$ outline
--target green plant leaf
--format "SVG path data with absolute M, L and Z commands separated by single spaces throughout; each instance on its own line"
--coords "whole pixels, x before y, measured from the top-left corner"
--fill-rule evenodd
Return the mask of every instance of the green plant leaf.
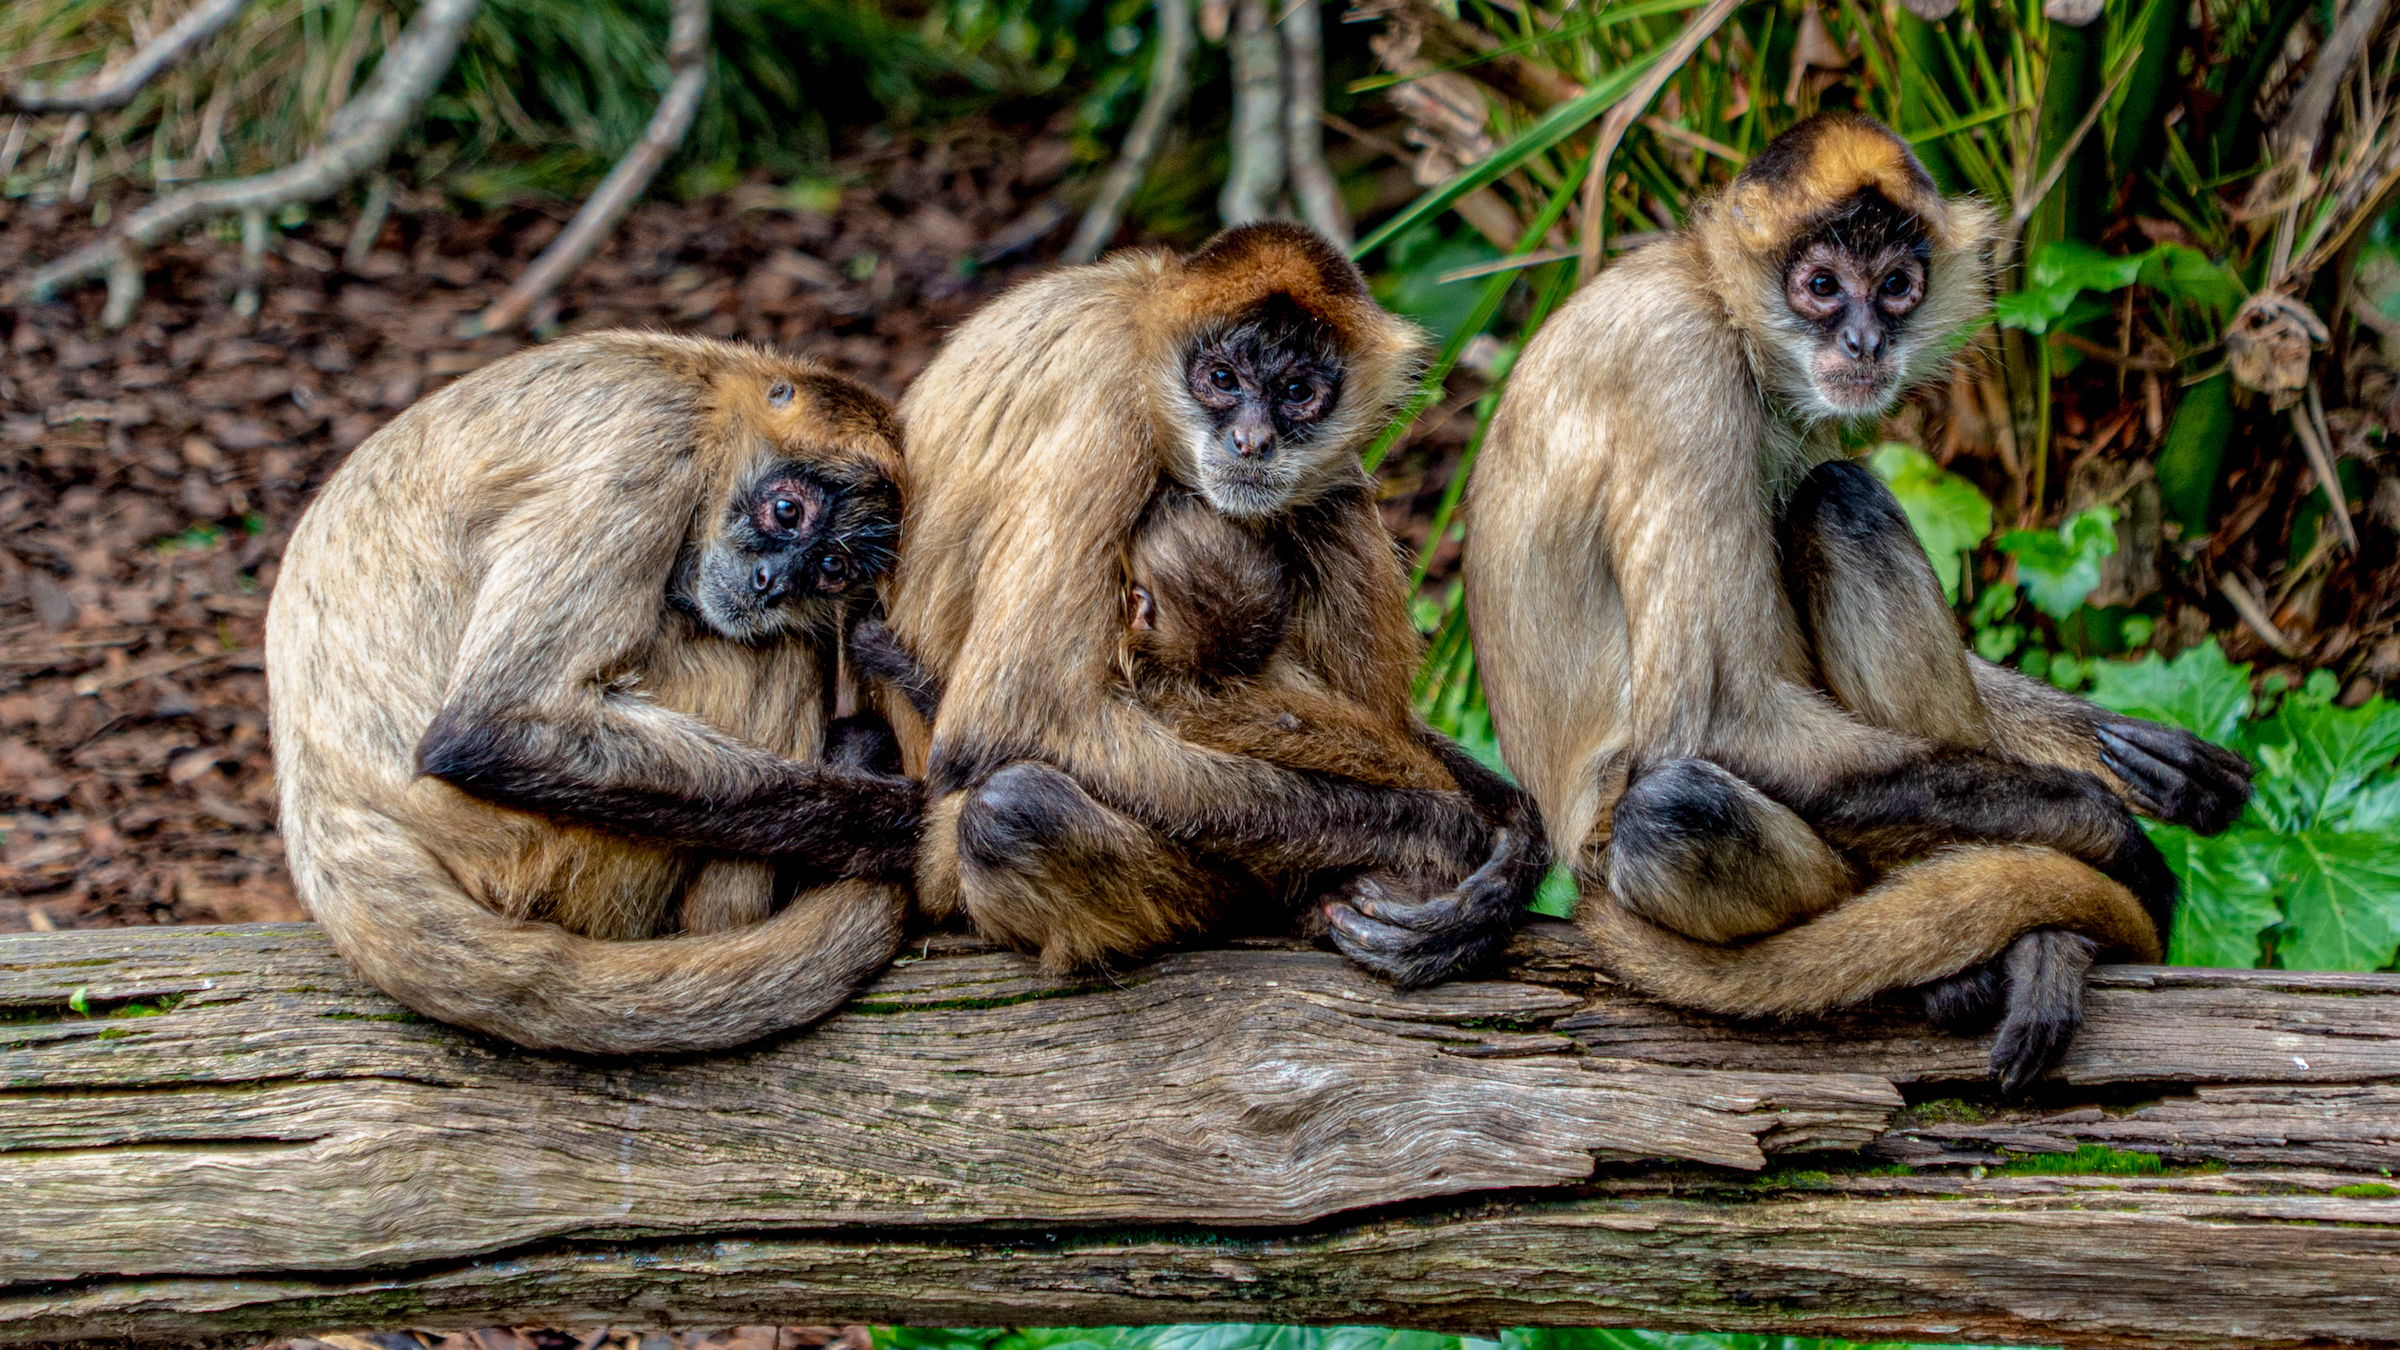
M 2002 534 L 1997 546 L 2017 559 L 2017 578 L 2033 605 L 2056 619 L 2063 619 L 2080 607 L 2098 581 L 2103 560 L 2115 551 L 2115 512 L 2107 506 L 2092 506 L 2067 519 L 2056 531 L 2020 530 Z
M 2211 838 L 2177 826 L 2153 826 L 2149 833 L 2182 885 L 2167 958 L 2172 964 L 2245 968 L 2257 966 L 2261 955 L 2261 935 L 2284 917 L 2275 899 L 2276 875 L 2282 859 L 2285 837 L 2256 828 L 2239 828 Z
M 2024 289 L 1994 298 L 1995 315 L 2000 325 L 2041 335 L 2066 314 L 2077 297 L 2085 291 L 2111 292 L 2136 282 L 2149 255 L 2112 255 L 2091 244 L 2071 239 L 2048 243 L 2035 250 L 2026 268 Z
M 2296 695 L 2250 730 L 2257 757 L 2270 770 L 2258 787 L 2261 812 L 2291 830 L 2346 829 L 2362 791 L 2371 781 L 2384 778 L 2400 748 L 2400 705 L 2378 698 L 2352 710 Z
M 2278 946 L 2278 956 L 2285 969 L 2373 971 L 2391 965 L 2400 943 L 2400 833 L 2311 830 L 2284 837 L 2281 863 L 2287 929 Z
M 2236 730 L 2251 710 L 2250 666 L 2230 664 L 2213 638 L 2166 661 L 2154 651 L 2135 661 L 2099 662 L 2092 671 L 2093 682 L 2088 697 L 2111 711 L 2177 726 L 2220 745 L 2231 745 Z
M 1989 535 L 1993 524 L 1990 503 L 1971 482 L 1942 468 L 1925 452 L 1905 443 L 1886 442 L 1868 455 L 1869 468 L 1891 488 L 1952 603 L 1957 603 L 1963 555 Z

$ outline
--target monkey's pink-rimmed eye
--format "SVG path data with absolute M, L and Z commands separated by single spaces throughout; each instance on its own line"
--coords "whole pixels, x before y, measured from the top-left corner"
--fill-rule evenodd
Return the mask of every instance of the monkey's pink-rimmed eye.
M 1828 298 L 1837 294 L 1840 289 L 1839 281 L 1830 272 L 1818 271 L 1811 276 L 1806 284 L 1810 293 L 1821 298 Z
M 797 503 L 787 498 L 777 498 L 772 505 L 772 515 L 777 525 L 784 529 L 796 528 L 802 514 L 801 509 Z
M 1223 391 L 1235 391 L 1239 386 L 1238 378 L 1228 367 L 1218 366 L 1211 370 L 1208 377 L 1213 387 Z
M 1302 380 L 1293 380 L 1284 384 L 1279 392 L 1279 397 L 1287 404 L 1298 404 L 1305 403 L 1313 397 L 1315 390 L 1313 384 Z
M 841 581 L 847 577 L 849 569 L 846 559 L 838 555 L 829 554 L 822 557 L 817 565 L 821 577 L 828 581 Z
M 1905 295 L 1912 289 L 1913 283 L 1910 277 L 1904 272 L 1893 272 L 1883 281 L 1882 290 L 1885 295 L 1895 297 Z

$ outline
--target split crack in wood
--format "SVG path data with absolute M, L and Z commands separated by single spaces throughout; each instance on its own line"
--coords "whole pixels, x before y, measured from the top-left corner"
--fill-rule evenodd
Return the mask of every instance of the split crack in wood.
M 1625 996 L 1595 977 L 1570 930 L 1545 924 L 1520 939 L 1507 977 L 1401 994 L 1326 954 L 1269 944 L 1176 955 L 1110 980 L 1049 981 L 1017 957 L 938 939 L 817 1030 L 726 1055 L 603 1061 L 528 1054 L 410 1016 L 362 985 L 305 924 L 0 937 L 0 1344 L 92 1337 L 186 1343 L 355 1326 L 856 1319 L 991 1325 L 1224 1320 L 1342 1321 L 1472 1329 L 1514 1324 L 1619 1325 L 2137 1345 L 2390 1340 L 2389 1298 L 2400 1293 L 2400 1204 L 2384 1182 L 2400 1161 L 2400 979 L 2109 967 L 2092 982 L 2089 1023 L 2044 1101 L 1994 1105 L 1979 1040 L 1934 1035 L 1897 1005 L 1791 1027 L 1709 1022 Z M 1966 1167 L 2095 1144 L 2218 1169 L 2184 1175 L 1975 1175 Z

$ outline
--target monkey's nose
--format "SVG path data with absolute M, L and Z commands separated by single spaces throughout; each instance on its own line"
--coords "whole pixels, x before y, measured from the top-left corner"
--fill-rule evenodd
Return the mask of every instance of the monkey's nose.
M 1839 335 L 1839 343 L 1844 355 L 1853 360 L 1881 360 L 1885 346 L 1884 336 L 1879 325 L 1844 326 Z
M 1231 433 L 1230 440 L 1235 454 L 1243 460 L 1270 458 L 1275 448 L 1275 438 L 1272 431 L 1256 431 L 1244 428 L 1237 428 Z

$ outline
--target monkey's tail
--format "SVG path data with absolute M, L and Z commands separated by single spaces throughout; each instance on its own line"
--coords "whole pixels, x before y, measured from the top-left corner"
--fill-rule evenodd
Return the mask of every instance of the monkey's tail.
M 1575 918 L 1597 945 L 1602 968 L 1640 991 L 1685 1009 L 1739 1017 L 1805 1016 L 1827 1012 L 1890 990 L 1937 980 L 1997 956 L 2022 934 L 2041 928 L 2072 930 L 2136 961 L 2159 960 L 2159 940 L 2150 919 L 2128 890 L 2072 857 L 2046 848 L 2008 844 L 1949 847 L 1894 871 L 1876 886 L 1804 923 L 1739 946 L 1694 941 L 1634 914 L 1604 891 L 1586 895 Z
M 327 858 L 319 847 L 292 848 L 289 856 L 302 898 L 338 948 L 373 983 L 417 1012 L 533 1048 L 611 1055 L 722 1049 L 812 1022 L 833 1010 L 898 953 L 909 900 L 903 886 L 849 879 L 804 892 L 766 922 L 711 935 L 618 941 L 581 936 L 556 926 L 494 915 L 463 892 L 437 860 L 410 841 L 385 833 Z

